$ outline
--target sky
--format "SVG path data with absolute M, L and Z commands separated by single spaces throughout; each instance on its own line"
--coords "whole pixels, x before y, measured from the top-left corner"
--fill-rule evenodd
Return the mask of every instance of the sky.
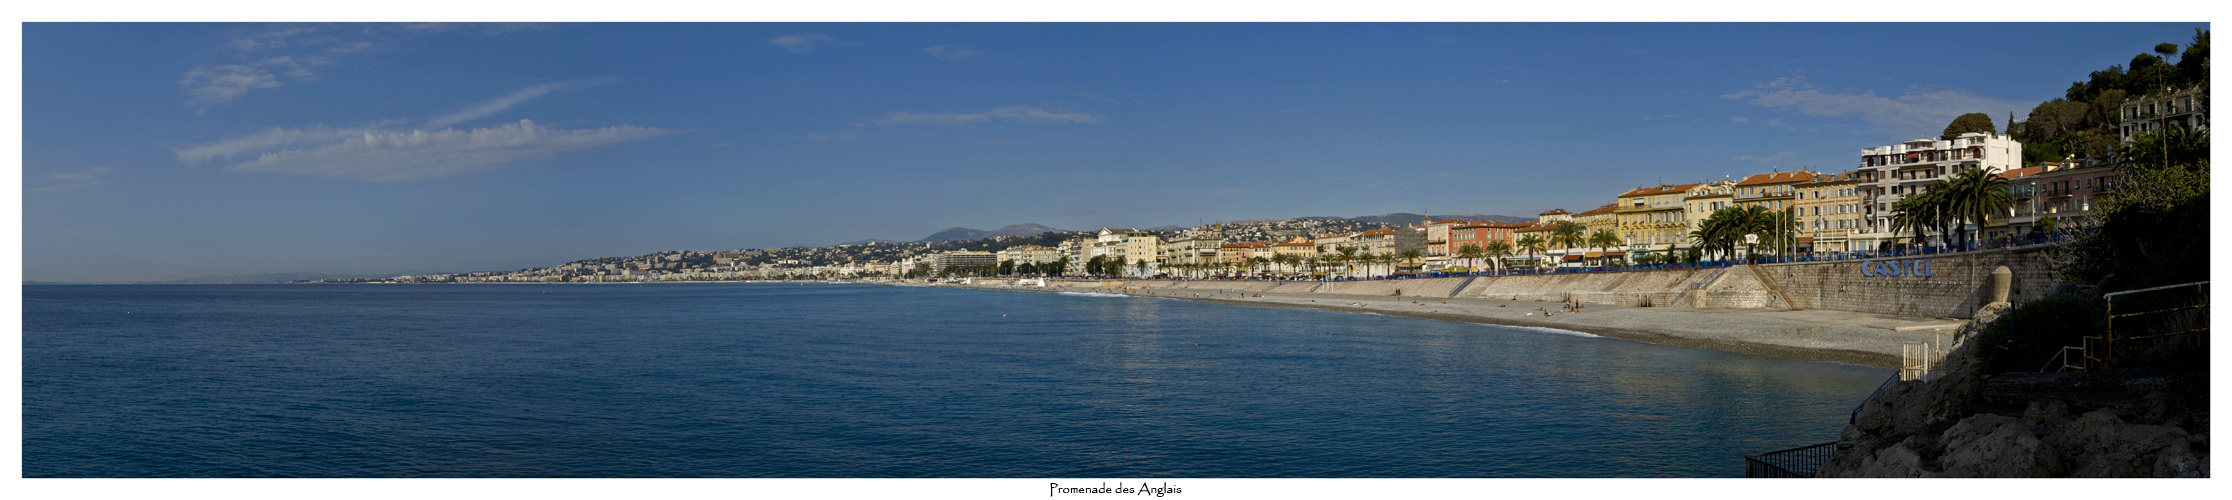
M 829 245 L 870 238 L 910 241 L 951 226 L 989 229 L 1026 222 L 1073 230 L 1394 213 L 1533 215 L 1547 209 L 1588 210 L 1633 187 L 1718 180 L 1778 170 L 1849 171 L 1863 148 L 1934 136 L 1959 113 L 1986 112 L 1999 127 L 2086 76 L 2166 41 L 2183 45 L 2203 23 L 2034 24 L 1602 23 L 1315 24 L 884 23 L 510 24 L 26 23 L 22 27 L 22 263 L 26 281 L 115 282 L 258 273 L 402 274 L 510 270 L 648 252 Z

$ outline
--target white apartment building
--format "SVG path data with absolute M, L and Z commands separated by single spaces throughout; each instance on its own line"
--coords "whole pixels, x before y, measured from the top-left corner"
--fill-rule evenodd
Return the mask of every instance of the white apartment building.
M 1911 233 L 1903 238 L 1891 231 L 1896 203 L 1908 195 L 1926 192 L 1947 177 L 1971 168 L 1982 168 L 1994 174 L 2020 167 L 2023 145 L 2007 135 L 1971 132 L 1947 139 L 1920 139 L 1862 150 L 1859 166 L 1853 174 L 1859 182 L 1862 210 L 1862 232 L 1850 236 L 1851 248 L 1858 250 L 1875 249 L 1886 243 L 1910 241 Z M 1933 235 L 1932 244 L 1940 244 L 1944 235 Z
M 2200 86 L 2185 89 L 2127 99 L 2120 107 L 2120 129 L 2121 140 L 2128 143 L 2137 132 L 2158 130 L 2167 127 L 2184 127 L 2199 130 L 2207 130 L 2208 95 Z
M 1019 265 L 1024 263 L 1035 264 L 1044 264 L 1056 261 L 1059 256 L 1059 251 L 1053 248 L 1035 245 L 1022 245 L 998 251 L 998 261 L 1003 262 L 1015 262 Z

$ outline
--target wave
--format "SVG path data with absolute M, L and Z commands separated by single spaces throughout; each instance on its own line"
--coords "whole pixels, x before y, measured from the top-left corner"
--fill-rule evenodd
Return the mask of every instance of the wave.
M 1544 327 L 1522 326 L 1494 325 L 1489 325 L 1496 327 L 1531 331 L 1554 334 L 1590 338 L 1606 338 L 1602 336 L 1576 331 Z
M 1056 292 L 1062 295 L 1082 296 L 1105 297 L 1132 297 L 1129 295 L 1092 292 Z

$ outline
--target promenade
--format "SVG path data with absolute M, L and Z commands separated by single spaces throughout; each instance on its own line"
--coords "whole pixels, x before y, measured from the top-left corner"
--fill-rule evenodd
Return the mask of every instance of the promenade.
M 1684 307 L 1640 307 L 1589 303 L 1578 313 L 1559 313 L 1559 301 L 1371 296 L 1324 293 L 1286 294 L 1187 289 L 1122 290 L 1080 286 L 1020 287 L 1000 285 L 942 285 L 968 288 L 1052 292 L 1090 292 L 1255 306 L 1309 308 L 1329 311 L 1366 313 L 1447 321 L 1526 327 L 1552 328 L 1677 347 L 1708 349 L 1798 359 L 1839 362 L 1897 370 L 1904 341 L 1933 341 L 1938 332 L 1952 332 L 1962 321 L 1831 310 L 1703 309 Z

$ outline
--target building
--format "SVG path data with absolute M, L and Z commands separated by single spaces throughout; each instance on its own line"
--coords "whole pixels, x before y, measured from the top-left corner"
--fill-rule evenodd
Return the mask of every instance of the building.
M 1003 262 L 1014 262 L 1018 265 L 1027 263 L 1036 265 L 1055 262 L 1060 256 L 1060 252 L 1056 248 L 1034 245 L 1022 245 L 998 251 L 998 261 Z
M 1433 221 L 1427 216 L 1419 227 L 1424 231 L 1424 270 L 1439 270 L 1451 267 L 1451 260 L 1456 248 L 1450 244 L 1450 233 L 1453 228 L 1469 222 L 1461 220 L 1452 220 Z
M 1285 255 L 1298 260 L 1305 260 L 1318 257 L 1318 244 L 1310 239 L 1299 237 L 1293 237 L 1286 241 L 1270 245 L 1275 255 Z
M 1619 256 L 1624 254 L 1625 250 L 1601 247 L 1590 241 L 1598 232 L 1603 231 L 1618 234 L 1617 201 L 1574 215 L 1574 221 L 1582 226 L 1582 240 L 1576 245 L 1580 252 L 1568 252 L 1565 261 L 1579 264 L 1589 262 L 1598 262 L 1608 255 Z
M 1804 170 L 1787 171 L 1751 175 L 1736 183 L 1733 198 L 1736 207 L 1760 206 L 1771 211 L 1789 213 L 1795 206 L 1795 184 L 1813 181 L 1818 173 Z
M 932 273 L 940 273 L 950 267 L 971 267 L 992 266 L 998 264 L 998 255 L 991 252 L 975 251 L 951 251 L 931 255 L 929 261 Z
M 1068 258 L 1064 274 L 1073 275 L 1082 275 L 1089 274 L 1085 268 L 1090 257 L 1091 243 L 1083 238 L 1069 238 L 1057 244 L 1058 258 Z
M 1818 175 L 1812 180 L 1791 185 L 1795 192 L 1793 200 L 1796 219 L 1801 227 L 1797 243 L 1801 253 L 1850 251 L 1850 236 L 1859 232 L 1862 219 L 1860 212 L 1860 179 L 1856 171 L 1833 175 Z
M 1996 175 L 2007 181 L 2011 204 L 2008 216 L 1985 224 L 1984 235 L 1986 239 L 1999 239 L 2024 236 L 2030 233 L 2044 207 L 2043 199 L 2037 181 L 2037 175 L 2047 170 L 2048 164 L 2004 171 Z
M 1153 274 L 1160 257 L 1161 246 L 1159 238 L 1150 233 L 1134 229 L 1115 229 L 1103 228 L 1097 235 L 1095 241 L 1091 243 L 1088 260 L 1094 257 L 1119 260 L 1124 264 L 1125 272 L 1145 276 Z
M 1950 138 L 1913 140 L 1900 144 L 1863 149 L 1857 175 L 1861 180 L 1863 231 L 1851 237 L 1854 249 L 1873 249 L 1911 242 L 1911 234 L 1903 236 L 1891 232 L 1897 202 L 1906 196 L 1926 192 L 1947 177 L 1968 169 L 1981 168 L 1993 174 L 2020 167 L 2022 144 L 2005 135 L 1971 132 Z M 1942 234 L 1931 244 L 1942 244 Z
M 1704 183 L 1665 185 L 1632 189 L 1619 195 L 1617 205 L 1617 230 L 1627 248 L 1627 257 L 1639 259 L 1644 253 L 1669 251 L 1687 247 L 1687 193 Z
M 2200 130 L 2208 129 L 2208 97 L 2205 87 L 2198 86 L 2164 93 L 2153 93 L 2128 99 L 2121 106 L 2119 112 L 2121 140 L 2128 143 L 2137 132 L 2157 131 L 2167 127 L 2182 127 Z
M 1161 264 L 1197 264 L 1215 261 L 1219 256 L 1219 247 L 1223 242 L 1221 237 L 1207 234 L 1198 234 L 1179 238 L 1163 243 Z
M 1515 230 L 1533 225 L 1532 223 L 1518 222 L 1507 223 L 1501 222 L 1475 221 L 1451 228 L 1450 241 L 1451 253 L 1454 265 L 1465 267 L 1484 267 L 1485 261 L 1477 262 L 1467 262 L 1460 258 L 1455 258 L 1468 246 L 1477 248 L 1484 252 L 1490 248 L 1490 243 L 1501 242 L 1513 251 L 1518 251 L 1515 241 Z

